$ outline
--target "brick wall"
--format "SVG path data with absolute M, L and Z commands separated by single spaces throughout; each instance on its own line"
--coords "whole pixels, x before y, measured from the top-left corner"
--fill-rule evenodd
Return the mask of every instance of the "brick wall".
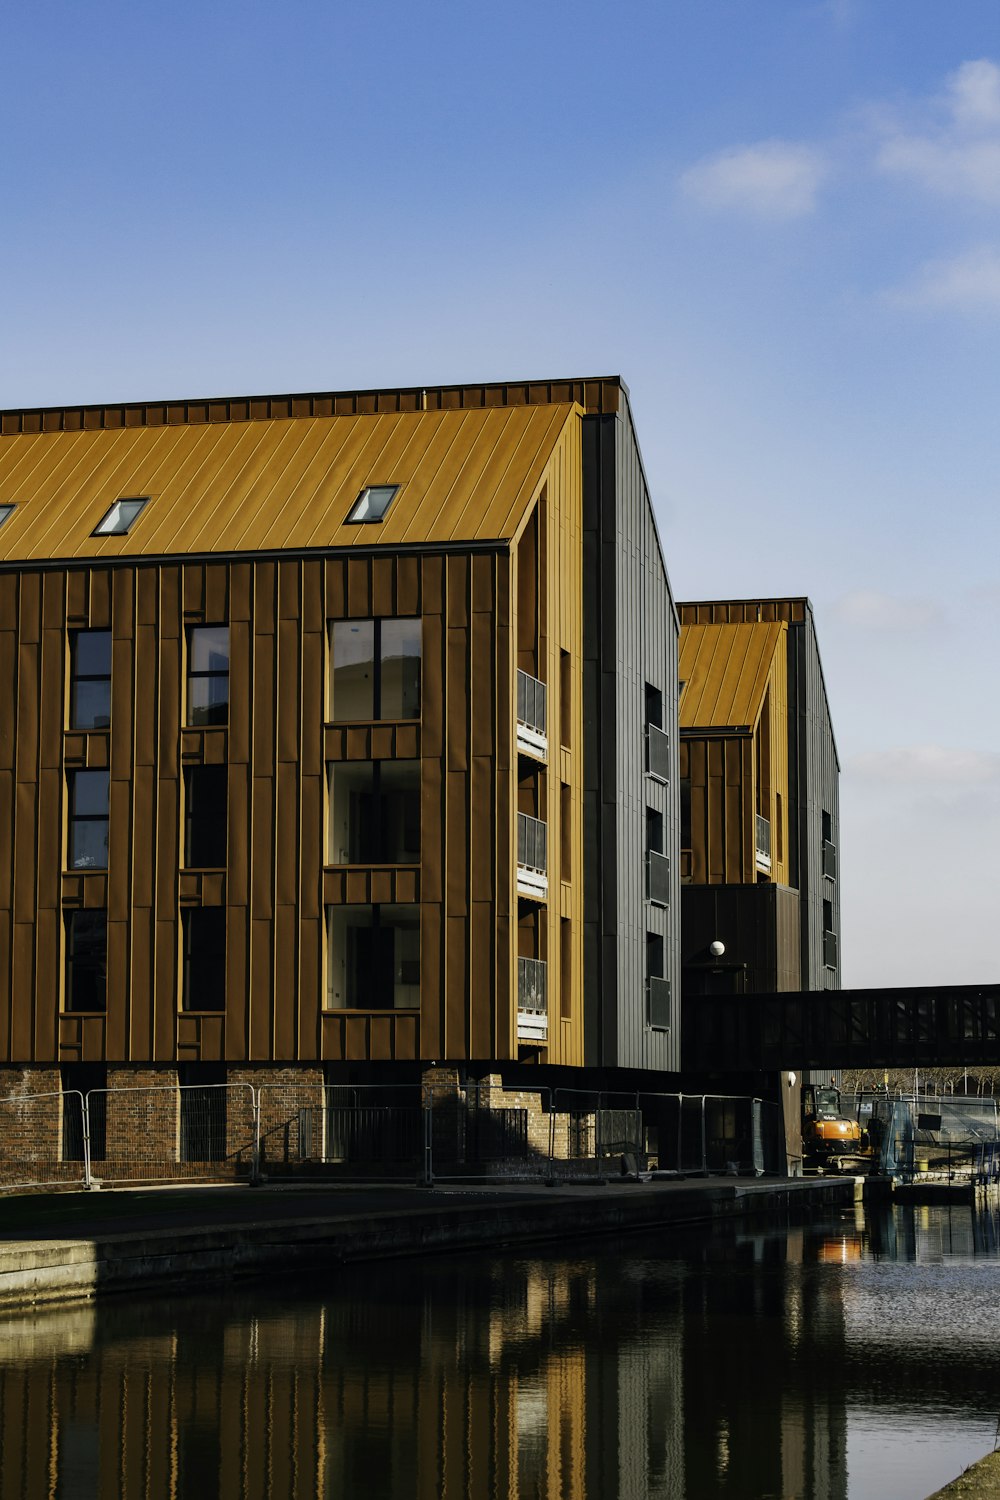
M 58 1068 L 13 1067 L 0 1069 L 0 1185 L 29 1185 L 83 1179 L 82 1163 L 62 1161 L 62 1137 L 63 1107 L 60 1076 Z

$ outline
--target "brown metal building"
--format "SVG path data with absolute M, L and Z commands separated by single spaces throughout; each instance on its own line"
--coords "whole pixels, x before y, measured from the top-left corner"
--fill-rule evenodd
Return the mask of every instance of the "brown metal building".
M 682 805 L 681 861 L 684 992 L 763 992 L 839 988 L 837 848 L 839 840 L 838 763 L 809 600 L 792 599 L 686 603 L 680 605 L 680 770 Z
M 649 931 L 662 934 L 657 1014 L 638 1006 L 640 1041 L 584 1011 L 617 1003 L 615 985 L 584 980 L 584 924 L 618 942 L 613 869 L 586 914 L 585 796 L 595 804 L 590 836 L 604 847 L 605 769 L 584 784 L 586 639 L 614 640 L 614 627 L 600 628 L 598 588 L 584 589 L 586 526 L 615 528 L 617 488 L 587 490 L 586 424 L 600 423 L 606 453 L 628 414 L 624 388 L 615 380 L 9 412 L 0 415 L 0 1006 L 0 1063 L 42 1082 L 62 1066 L 136 1073 L 151 1067 L 364 1064 L 469 1059 L 614 1064 L 616 1047 L 655 1066 L 677 1066 L 674 870 L 661 872 L 662 894 L 621 933 L 620 950 L 645 954 Z M 657 593 L 648 589 L 659 666 L 636 662 L 637 702 L 653 690 L 667 705 L 654 729 L 672 749 L 676 623 L 653 527 Z M 666 773 L 650 775 L 644 801 L 660 809 L 663 865 L 676 829 L 676 786 Z M 642 783 L 650 718 L 645 708 L 628 744 Z

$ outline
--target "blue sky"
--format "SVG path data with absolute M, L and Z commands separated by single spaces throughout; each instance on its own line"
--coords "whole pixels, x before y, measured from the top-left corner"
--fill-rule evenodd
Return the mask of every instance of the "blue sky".
M 843 970 L 846 984 L 996 980 L 1000 827 L 1000 587 L 996 395 L 1000 368 L 1000 9 L 993 0 L 803 0 L 505 4 L 290 3 L 36 4 L 8 13 L 0 43 L 0 265 L 5 293 L 0 332 L 0 406 L 620 372 L 629 384 L 675 593 L 682 598 L 805 592 L 813 598 L 842 763 Z

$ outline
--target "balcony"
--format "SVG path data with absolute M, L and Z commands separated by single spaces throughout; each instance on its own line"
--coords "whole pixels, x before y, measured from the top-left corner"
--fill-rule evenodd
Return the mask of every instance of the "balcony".
M 647 898 L 651 903 L 662 906 L 668 906 L 670 898 L 670 862 L 668 856 L 649 850 L 646 857 L 647 875 Z
M 668 734 L 654 724 L 646 724 L 646 773 L 664 783 L 669 782 L 670 762 L 669 748 L 670 743 Z
M 829 840 L 824 840 L 822 846 L 822 871 L 824 876 L 832 880 L 837 878 L 837 846 Z
M 547 757 L 547 685 L 522 670 L 518 670 L 516 688 L 517 750 L 544 761 Z
M 547 965 L 545 961 L 518 956 L 518 993 L 517 1032 L 518 1040 L 537 1043 L 547 1041 L 548 1020 L 547 1005 Z
M 755 836 L 755 861 L 757 870 L 770 873 L 772 867 L 771 850 L 771 825 L 769 820 L 757 814 L 755 818 L 756 831 Z
M 650 976 L 647 981 L 647 1023 L 652 1029 L 669 1030 L 671 1023 L 671 982 L 663 977 Z
M 545 822 L 527 814 L 517 812 L 517 893 L 543 901 L 547 896 L 547 826 Z
M 825 967 L 836 969 L 838 962 L 838 942 L 836 933 L 830 930 L 825 930 L 823 934 L 823 959 Z

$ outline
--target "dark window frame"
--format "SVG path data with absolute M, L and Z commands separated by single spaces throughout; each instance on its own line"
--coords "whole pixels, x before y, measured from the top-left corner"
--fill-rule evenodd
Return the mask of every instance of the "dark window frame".
M 228 972 L 228 951 L 225 906 L 190 906 L 181 909 L 181 973 L 180 1012 L 186 1014 L 223 1014 L 226 1008 L 226 988 Z M 219 953 L 210 942 L 207 953 L 204 947 L 194 951 L 195 930 L 203 914 L 212 914 L 213 922 L 221 922 L 221 972 L 213 972 L 213 964 L 220 965 Z M 216 998 L 221 997 L 221 1004 L 192 1003 L 202 992 L 209 992 Z
M 224 727 L 228 725 L 230 716 L 231 640 L 229 621 L 203 622 L 196 624 L 188 624 L 185 634 L 186 669 L 184 726 L 189 728 Z M 218 668 L 196 668 L 192 665 L 194 658 L 194 637 L 198 631 L 218 632 L 224 630 L 226 634 L 226 666 L 224 671 Z M 192 686 L 196 683 L 216 683 L 223 680 L 226 684 L 225 699 L 217 703 L 210 701 L 204 709 L 192 705 Z M 225 710 L 224 714 L 212 715 L 223 706 Z
M 8 502 L 0 504 L 0 528 L 6 523 L 17 508 L 17 502 Z
M 368 484 L 360 491 L 346 518 L 346 524 L 377 524 L 382 522 L 395 500 L 401 487 L 399 483 Z M 372 514 L 361 513 L 369 496 L 385 496 L 384 500 L 372 500 Z
M 75 908 L 64 912 L 64 975 L 63 1012 L 69 1014 L 107 1014 L 107 908 Z M 86 1005 L 79 1003 L 79 997 L 74 998 L 74 974 L 79 969 L 83 978 L 93 962 L 88 954 L 88 963 L 84 963 L 77 949 L 83 937 L 82 931 L 89 923 L 95 929 L 90 938 L 95 937 L 98 924 L 102 934 L 103 960 L 98 960 L 100 970 L 97 975 L 97 995 L 99 1003 Z
M 113 637 L 110 629 L 103 628 L 71 630 L 69 641 L 69 728 L 78 732 L 105 732 L 110 729 L 112 704 Z M 92 716 L 97 722 L 85 724 L 77 722 L 80 717 L 77 708 L 77 691 L 78 686 L 107 683 L 107 716 L 97 715 Z M 107 672 L 84 672 L 79 669 L 80 645 L 85 637 L 94 645 L 97 637 L 105 637 L 107 641 Z M 106 717 L 106 722 L 98 721 Z
M 373 920 L 369 926 L 363 927 L 359 923 L 357 929 L 377 934 L 384 929 L 396 931 L 400 924 L 391 920 L 383 920 L 382 914 L 385 909 L 410 909 L 415 918 L 404 926 L 417 932 L 417 978 L 402 979 L 401 983 L 411 986 L 415 984 L 418 991 L 417 1001 L 411 1006 L 395 1006 L 391 998 L 395 988 L 395 944 L 387 955 L 385 944 L 380 948 L 374 939 L 372 943 L 372 952 L 383 956 L 382 970 L 373 989 L 377 992 L 380 987 L 389 992 L 389 1003 L 356 1004 L 346 1002 L 338 1007 L 330 1005 L 329 976 L 323 990 L 323 1013 L 328 1014 L 376 1012 L 409 1013 L 419 1012 L 421 975 L 423 960 L 419 903 L 396 902 L 341 903 L 327 903 L 325 910 L 326 941 L 329 946 L 331 914 L 337 911 L 346 911 L 353 907 L 371 911 Z M 350 981 L 350 962 L 345 963 L 345 984 Z M 368 972 L 373 973 L 373 968 L 369 967 Z
M 373 759 L 369 761 L 331 760 L 326 762 L 327 796 L 329 800 L 326 833 L 325 863 L 327 867 L 340 868 L 382 865 L 411 869 L 419 866 L 421 855 L 421 797 L 422 763 L 419 757 Z M 372 766 L 371 797 L 372 816 L 370 832 L 372 848 L 370 857 L 340 862 L 334 860 L 330 823 L 332 815 L 333 784 L 338 769 L 362 766 Z M 382 789 L 385 766 L 404 766 L 415 768 L 416 786 L 417 836 L 415 858 L 409 860 L 393 859 L 389 857 L 387 829 L 389 821 Z M 386 793 L 392 795 L 391 785 Z
M 419 615 L 369 616 L 356 619 L 328 619 L 328 679 L 330 723 L 364 723 L 387 722 L 418 723 L 421 719 L 423 700 L 423 616 Z M 372 624 L 372 718 L 341 718 L 337 716 L 337 697 L 334 678 L 336 667 L 336 630 L 338 626 L 354 627 Z M 420 649 L 418 657 L 417 702 L 416 713 L 405 717 L 383 714 L 383 679 L 385 662 L 383 652 L 383 626 L 398 624 L 417 624 L 420 632 Z
M 149 496 L 126 496 L 117 498 L 108 508 L 99 521 L 91 534 L 95 537 L 116 536 L 128 535 L 151 501 Z M 113 523 L 112 519 L 120 507 L 128 519 L 116 518 Z
M 67 821 L 66 870 L 108 870 L 109 827 L 110 823 L 110 772 L 102 768 L 72 768 L 67 771 Z M 103 824 L 105 832 L 105 856 L 103 864 L 86 864 L 80 856 L 74 856 L 75 833 L 77 829 L 86 826 L 98 826 Z M 106 800 L 104 813 L 81 813 L 75 809 L 80 777 L 103 778 L 106 786 Z
M 184 799 L 183 853 L 185 869 L 208 870 L 220 870 L 228 867 L 228 765 L 199 762 L 183 766 L 182 771 Z M 222 783 L 224 808 L 221 831 L 222 845 L 222 859 L 218 861 L 209 861 L 192 858 L 193 854 L 204 852 L 199 846 L 206 838 L 205 825 L 199 825 L 200 816 L 199 807 L 205 794 L 194 795 L 193 782 L 198 775 L 206 772 Z M 220 798 L 209 795 L 207 799 L 215 811 Z

